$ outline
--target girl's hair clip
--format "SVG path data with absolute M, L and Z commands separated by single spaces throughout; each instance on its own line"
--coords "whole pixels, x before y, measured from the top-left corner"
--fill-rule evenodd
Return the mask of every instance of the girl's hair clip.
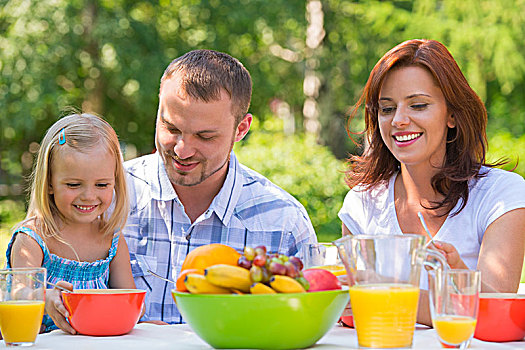
M 59 133 L 58 139 L 59 145 L 61 145 L 65 144 L 66 140 L 65 132 L 65 128 L 63 128 Z

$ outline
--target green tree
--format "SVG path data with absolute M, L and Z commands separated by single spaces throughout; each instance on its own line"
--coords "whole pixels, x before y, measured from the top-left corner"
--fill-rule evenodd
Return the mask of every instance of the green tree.
M 489 135 L 507 130 L 515 139 L 525 132 L 525 49 L 522 43 L 525 27 L 525 1 L 493 0 L 489 1 L 469 0 L 438 0 L 388 1 L 366 0 L 351 1 L 345 0 L 329 0 L 323 2 L 326 34 L 318 69 L 323 79 L 319 101 L 321 108 L 322 135 L 326 143 L 338 157 L 344 157 L 349 150 L 355 152 L 348 143 L 346 135 L 341 132 L 348 110 L 358 99 L 369 73 L 379 58 L 393 46 L 407 39 L 426 38 L 439 40 L 447 46 L 457 61 L 472 86 L 485 102 L 489 113 Z M 363 125 L 357 122 L 351 126 L 354 131 L 362 130 Z
M 0 72 L 1 184 L 17 184 L 21 182 L 21 175 L 27 173 L 43 133 L 70 106 L 89 112 L 101 113 L 115 128 L 125 146 L 124 150 L 129 156 L 151 152 L 154 146 L 153 140 L 159 80 L 164 69 L 173 58 L 195 48 L 208 48 L 227 52 L 240 59 L 251 72 L 255 86 L 252 107 L 255 115 L 264 116 L 269 109 L 269 102 L 275 98 L 284 97 L 294 105 L 301 105 L 301 66 L 289 64 L 295 57 L 287 47 L 301 46 L 304 27 L 304 4 L 300 1 L 275 0 L 270 7 L 263 0 L 211 0 L 147 1 L 67 0 L 43 1 L 4 0 L 0 9 Z

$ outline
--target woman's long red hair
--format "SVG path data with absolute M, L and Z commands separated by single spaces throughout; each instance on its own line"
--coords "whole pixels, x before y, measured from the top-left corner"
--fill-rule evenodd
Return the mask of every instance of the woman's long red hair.
M 350 123 L 357 113 L 360 106 L 365 102 L 365 129 L 368 145 L 362 156 L 351 156 L 348 160 L 349 167 L 345 174 L 345 180 L 350 188 L 360 184 L 366 191 L 381 183 L 385 183 L 398 171 L 400 164 L 383 142 L 378 125 L 378 100 L 381 87 L 387 73 L 394 68 L 413 66 L 423 67 L 431 73 L 444 95 L 448 110 L 454 117 L 457 127 L 448 129 L 445 162 L 431 180 L 434 190 L 445 197 L 442 201 L 434 203 L 429 209 L 439 209 L 440 215 L 446 215 L 454 208 L 458 200 L 462 200 L 461 206 L 454 214 L 459 213 L 464 207 L 468 199 L 468 180 L 481 176 L 480 169 L 482 165 L 486 165 L 485 160 L 487 144 L 486 134 L 487 116 L 486 108 L 477 94 L 472 90 L 453 57 L 442 43 L 432 40 L 408 40 L 391 49 L 380 59 L 371 72 L 361 97 L 354 107 L 348 119 L 347 130 L 350 136 Z

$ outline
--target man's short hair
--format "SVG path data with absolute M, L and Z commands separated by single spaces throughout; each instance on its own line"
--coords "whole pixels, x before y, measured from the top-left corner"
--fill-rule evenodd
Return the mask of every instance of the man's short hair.
M 161 79 L 160 87 L 161 91 L 164 82 L 176 74 L 180 80 L 181 88 L 191 97 L 205 102 L 216 101 L 220 100 L 221 89 L 227 92 L 231 99 L 232 103 L 232 112 L 238 125 L 248 111 L 251 99 L 252 83 L 251 77 L 248 71 L 238 60 L 227 54 L 211 50 L 200 49 L 191 51 L 173 60 L 166 69 Z

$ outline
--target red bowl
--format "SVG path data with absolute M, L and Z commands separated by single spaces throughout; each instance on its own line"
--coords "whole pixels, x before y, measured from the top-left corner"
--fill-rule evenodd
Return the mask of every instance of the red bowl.
M 64 304 L 70 315 L 68 320 L 72 327 L 80 334 L 96 336 L 108 336 L 126 334 L 132 329 L 139 319 L 146 294 L 146 290 L 128 289 L 80 289 L 70 293 L 62 292 L 62 297 Z
M 525 295 L 509 293 L 481 293 L 480 298 L 478 319 L 474 337 L 480 340 L 494 342 L 519 341 L 525 337 Z
M 343 324 L 345 326 L 349 327 L 354 328 L 353 314 L 349 316 L 342 316 L 340 319 L 340 320 Z

